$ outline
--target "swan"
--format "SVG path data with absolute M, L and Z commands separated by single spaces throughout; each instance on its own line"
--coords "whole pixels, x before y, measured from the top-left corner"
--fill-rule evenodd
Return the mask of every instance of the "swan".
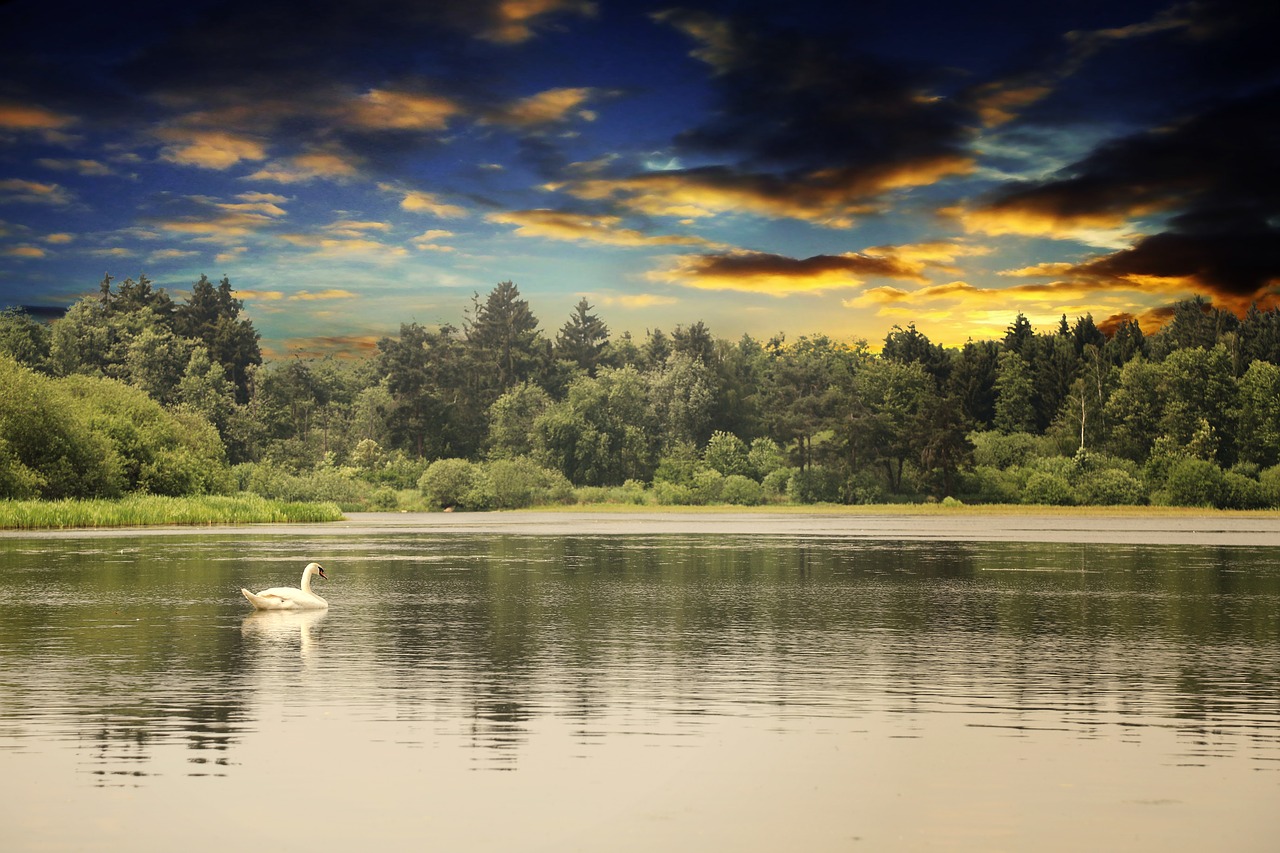
M 311 575 L 317 575 L 323 579 L 327 579 L 324 568 L 315 562 L 311 562 L 304 568 L 300 584 L 301 588 L 270 588 L 254 594 L 243 588 L 241 592 L 256 610 L 315 610 L 328 608 L 328 603 L 321 597 L 312 592 L 310 587 Z

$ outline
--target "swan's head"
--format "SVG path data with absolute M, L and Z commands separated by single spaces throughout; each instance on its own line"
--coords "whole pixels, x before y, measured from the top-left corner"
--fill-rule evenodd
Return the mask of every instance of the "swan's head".
M 313 562 L 306 567 L 306 569 L 309 574 L 314 574 L 318 575 L 323 579 L 328 579 L 323 568 L 320 564 Z

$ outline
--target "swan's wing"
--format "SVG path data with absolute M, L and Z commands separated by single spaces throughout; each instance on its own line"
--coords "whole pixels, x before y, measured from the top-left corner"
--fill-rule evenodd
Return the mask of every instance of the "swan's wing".
M 255 594 L 243 588 L 242 593 L 256 609 L 293 609 L 299 607 L 299 601 L 293 598 L 289 593 L 294 593 L 301 596 L 301 590 L 291 590 L 287 588 L 272 588 Z

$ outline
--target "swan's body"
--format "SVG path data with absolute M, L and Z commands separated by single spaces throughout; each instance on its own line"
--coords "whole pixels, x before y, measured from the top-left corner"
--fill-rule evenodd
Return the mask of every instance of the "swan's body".
M 271 588 L 253 594 L 246 589 L 241 590 L 246 599 L 258 610 L 312 610 L 327 609 L 328 603 L 321 597 L 312 592 L 310 587 L 311 575 L 317 575 L 327 580 L 323 567 L 313 561 L 307 565 L 303 571 L 300 584 L 301 588 Z

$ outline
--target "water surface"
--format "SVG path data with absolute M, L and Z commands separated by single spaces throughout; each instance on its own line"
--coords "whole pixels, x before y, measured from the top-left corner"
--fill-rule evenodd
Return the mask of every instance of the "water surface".
M 222 850 L 246 844 L 264 849 L 627 850 L 1274 850 L 1280 824 L 1280 553 L 1273 548 L 862 541 L 750 535 L 521 536 L 376 533 L 360 536 L 309 535 L 19 538 L 0 539 L 0 846 L 7 850 Z M 307 560 L 321 560 L 332 579 L 315 583 L 333 606 L 322 614 L 252 614 L 238 589 L 295 584 Z

